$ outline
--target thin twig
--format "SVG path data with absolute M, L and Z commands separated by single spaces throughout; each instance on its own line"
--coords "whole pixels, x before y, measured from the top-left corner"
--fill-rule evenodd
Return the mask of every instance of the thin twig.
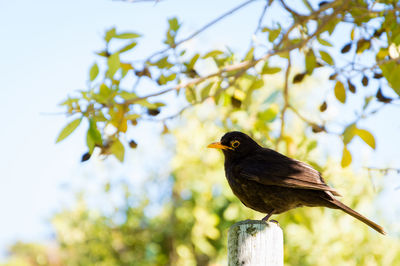
M 264 6 L 263 10 L 259 18 L 258 23 L 256 29 L 254 33 L 255 36 L 261 28 L 262 24 L 262 22 L 266 13 L 266 11 L 268 7 L 272 2 L 273 1 L 268 1 Z
M 312 126 L 317 125 L 317 123 L 311 121 L 306 118 L 298 112 L 298 110 L 291 105 L 289 105 L 288 108 L 293 111 L 293 113 L 303 121 L 308 124 Z
M 276 149 L 278 149 L 278 146 L 280 142 L 283 138 L 284 137 L 285 123 L 285 117 L 286 111 L 289 106 L 289 77 L 291 66 L 291 60 L 289 55 L 288 61 L 287 70 L 286 68 L 284 84 L 283 95 L 284 105 L 281 111 L 281 120 L 280 133 L 278 138 L 276 142 Z
M 389 172 L 397 172 L 395 173 L 400 174 L 400 168 L 396 168 L 390 167 L 386 168 L 370 167 L 362 167 L 365 169 L 369 171 L 375 171 L 380 172 L 386 175 Z
M 286 11 L 287 11 L 294 17 L 300 17 L 300 14 L 299 14 L 288 6 L 286 4 L 283 0 L 280 0 L 280 2 Z
M 175 43 L 173 47 L 168 47 L 155 53 L 148 57 L 147 61 L 151 60 L 154 57 L 160 54 L 162 54 L 168 51 L 172 48 L 175 48 L 183 43 L 188 41 L 190 40 L 201 33 L 221 20 L 235 12 L 247 5 L 255 1 L 256 0 L 249 0 L 245 2 L 232 9 L 215 19 L 208 23 L 198 30 L 193 33 L 187 37 Z

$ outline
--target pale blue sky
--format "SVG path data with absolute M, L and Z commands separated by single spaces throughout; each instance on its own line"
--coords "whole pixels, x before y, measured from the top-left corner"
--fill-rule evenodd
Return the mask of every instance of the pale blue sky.
M 1 80 L 0 95 L 2 102 L 0 109 L 2 124 L 1 138 L 3 142 L 0 157 L 0 168 L 2 172 L 0 179 L 0 254 L 4 252 L 7 245 L 18 239 L 27 240 L 46 239 L 51 231 L 47 219 L 58 209 L 69 201 L 71 195 L 62 191 L 62 184 L 76 182 L 83 176 L 101 172 L 97 163 L 91 162 L 84 164 L 79 163 L 80 157 L 85 150 L 82 131 L 78 131 L 62 143 L 55 145 L 55 138 L 66 122 L 65 116 L 44 114 L 63 111 L 56 105 L 74 90 L 84 88 L 87 81 L 88 68 L 96 58 L 94 52 L 102 49 L 102 37 L 105 30 L 113 26 L 121 30 L 133 30 L 146 34 L 143 40 L 144 46 L 139 46 L 137 51 L 142 59 L 150 51 L 159 50 L 166 28 L 166 19 L 177 14 L 184 24 L 183 32 L 188 33 L 200 27 L 226 10 L 227 6 L 234 7 L 243 1 L 214 1 L 208 0 L 198 1 L 168 0 L 155 5 L 147 3 L 131 4 L 107 0 L 65 1 L 39 0 L 35 1 L 22 0 L 20 1 L 1 1 L 0 6 L 0 49 L 3 53 L 0 57 L 0 72 Z M 235 16 L 220 23 L 209 33 L 202 34 L 198 42 L 204 42 L 210 47 L 229 42 L 233 50 L 248 46 L 249 33 L 253 32 L 262 5 L 260 1 L 246 8 Z M 399 167 L 398 159 L 400 155 L 399 149 L 393 149 L 394 137 L 390 132 L 399 132 L 400 122 L 391 123 L 388 127 L 384 120 L 391 116 L 389 112 L 384 112 L 381 117 L 373 122 L 374 133 L 378 136 L 378 153 L 372 156 L 373 162 L 384 165 L 392 162 Z M 132 167 L 113 162 L 113 175 L 122 175 Z M 153 144 L 143 139 L 142 151 Z M 390 189 L 389 198 L 398 195 Z M 399 176 L 391 178 L 399 185 Z

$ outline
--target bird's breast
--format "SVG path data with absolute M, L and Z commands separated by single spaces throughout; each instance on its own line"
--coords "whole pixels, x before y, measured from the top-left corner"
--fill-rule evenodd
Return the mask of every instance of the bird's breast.
M 262 213 L 269 213 L 273 209 L 276 214 L 301 206 L 301 205 L 296 193 L 292 193 L 293 188 L 289 188 L 274 186 L 270 186 L 261 184 L 255 181 L 249 180 L 240 176 L 235 174 L 230 168 L 226 168 L 226 174 L 227 180 L 233 192 L 245 206 Z
M 243 204 L 248 207 L 259 212 L 266 213 L 270 212 L 272 208 L 270 204 L 268 204 L 268 195 L 266 195 L 264 190 L 265 186 L 259 184 L 253 181 L 241 178 L 240 176 L 236 176 L 228 169 L 226 169 L 226 176 L 228 183 L 236 197 L 238 197 Z

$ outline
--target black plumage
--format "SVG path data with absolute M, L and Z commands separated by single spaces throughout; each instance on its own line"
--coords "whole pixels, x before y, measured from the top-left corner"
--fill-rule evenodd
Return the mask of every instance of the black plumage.
M 271 149 L 263 148 L 247 135 L 241 132 L 233 131 L 225 134 L 218 143 L 212 143 L 207 147 L 221 149 L 225 157 L 225 171 L 228 182 L 233 192 L 241 201 L 246 206 L 259 212 L 268 214 L 262 220 L 267 221 L 272 214 L 279 214 L 294 208 L 305 206 L 313 207 L 318 206 L 326 207 L 336 209 L 340 209 L 363 222 L 380 233 L 385 234 L 383 228 L 350 208 L 339 201 L 334 196 L 341 196 L 336 190 L 328 186 L 324 181 L 320 173 L 309 165 L 303 162 L 290 158 Z

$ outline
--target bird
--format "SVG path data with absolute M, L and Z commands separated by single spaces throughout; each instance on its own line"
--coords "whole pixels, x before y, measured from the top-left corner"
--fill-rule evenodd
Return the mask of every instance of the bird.
M 334 209 L 339 209 L 359 220 L 372 228 L 382 234 L 386 234 L 383 228 L 341 202 L 336 197 L 341 196 L 337 190 L 327 185 L 322 177 L 321 173 L 302 161 L 290 158 L 272 149 L 262 147 L 250 137 L 244 133 L 237 131 L 231 131 L 222 136 L 220 142 L 215 142 L 208 145 L 207 148 L 214 148 L 222 150 L 225 158 L 224 165 L 226 178 L 233 192 L 245 206 L 256 211 L 267 214 L 262 220 L 266 222 L 273 215 L 282 213 L 298 207 L 308 206 L 309 207 L 326 207 Z

